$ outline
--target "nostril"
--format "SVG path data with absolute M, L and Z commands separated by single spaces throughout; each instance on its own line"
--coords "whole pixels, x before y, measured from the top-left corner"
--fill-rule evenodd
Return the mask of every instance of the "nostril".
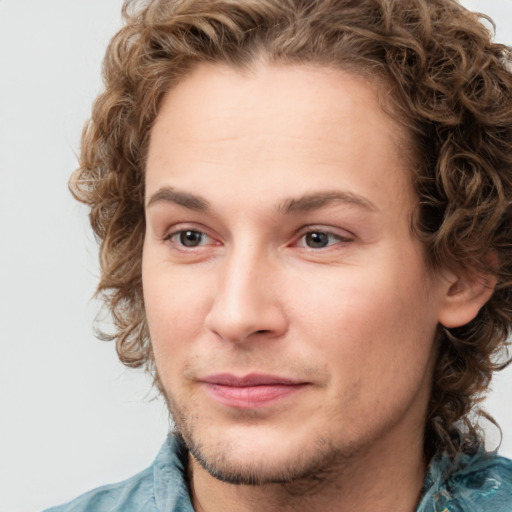
M 259 330 L 254 332 L 256 333 L 254 334 L 264 334 L 269 332 L 269 330 Z

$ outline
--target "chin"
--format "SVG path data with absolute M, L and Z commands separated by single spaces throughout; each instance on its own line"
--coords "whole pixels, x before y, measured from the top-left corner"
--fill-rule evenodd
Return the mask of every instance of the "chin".
M 227 431 L 216 437 L 210 429 L 207 440 L 180 426 L 176 425 L 192 457 L 212 476 L 221 481 L 237 485 L 286 484 L 316 477 L 340 465 L 350 457 L 350 453 L 343 453 L 325 439 L 320 437 L 316 439 L 312 438 L 310 431 L 308 440 L 293 436 L 269 436 L 262 432 L 258 437 L 256 432 L 252 432 L 245 436 L 240 432 L 231 437 Z
M 207 413 L 193 397 L 189 397 L 185 405 L 177 402 L 172 396 L 166 394 L 167 404 L 174 422 L 175 430 L 182 438 L 193 459 L 213 477 L 221 481 L 237 485 L 285 484 L 318 477 L 329 472 L 342 470 L 353 457 L 360 453 L 362 446 L 353 439 L 340 439 L 340 430 L 333 431 L 319 423 L 304 420 L 299 422 L 296 417 L 288 422 L 263 419 L 249 413 L 243 418 L 218 418 Z M 334 419 L 327 424 L 336 424 Z

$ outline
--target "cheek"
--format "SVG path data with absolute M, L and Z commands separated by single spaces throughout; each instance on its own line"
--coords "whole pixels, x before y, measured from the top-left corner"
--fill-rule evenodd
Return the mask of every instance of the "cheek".
M 434 327 L 419 314 L 415 303 L 420 303 L 416 297 L 393 294 L 392 289 L 375 285 L 363 291 L 360 286 L 345 285 L 344 292 L 338 295 L 337 301 L 324 302 L 322 309 L 314 305 L 316 320 L 313 339 L 316 346 L 308 348 L 316 358 L 321 357 L 326 365 L 330 379 L 325 404 L 329 406 L 331 424 L 342 425 L 347 431 L 358 435 L 394 421 L 408 410 L 418 397 L 424 397 L 429 387 L 433 332 Z M 416 402 L 421 416 L 422 399 Z M 314 296 L 311 300 L 312 307 L 316 302 Z
M 323 358 L 334 369 L 330 373 L 336 379 L 353 382 L 360 381 L 372 386 L 381 387 L 383 382 L 410 381 L 422 374 L 431 354 L 434 333 L 437 323 L 430 313 L 432 309 L 425 301 L 426 292 L 413 268 L 408 272 L 389 271 L 360 273 L 355 269 L 350 273 L 337 280 L 331 279 L 305 293 L 294 302 L 296 308 L 295 317 L 301 319 L 297 328 L 298 335 L 303 331 L 311 333 L 310 340 L 312 350 Z
M 190 346 L 190 341 L 199 335 L 203 327 L 207 306 L 206 282 L 188 278 L 167 265 L 157 264 L 151 265 L 151 261 L 147 260 L 143 266 L 143 286 L 145 307 L 151 341 L 157 366 L 161 373 L 163 366 L 178 364 L 182 352 Z

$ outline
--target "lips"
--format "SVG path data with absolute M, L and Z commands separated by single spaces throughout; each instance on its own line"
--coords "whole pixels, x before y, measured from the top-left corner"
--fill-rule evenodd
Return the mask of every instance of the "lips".
M 217 374 L 204 377 L 201 381 L 208 395 L 216 401 L 227 406 L 242 409 L 250 409 L 259 408 L 271 405 L 292 395 L 298 392 L 306 387 L 309 383 L 297 381 L 279 376 L 262 374 L 250 374 L 241 377 L 230 374 Z

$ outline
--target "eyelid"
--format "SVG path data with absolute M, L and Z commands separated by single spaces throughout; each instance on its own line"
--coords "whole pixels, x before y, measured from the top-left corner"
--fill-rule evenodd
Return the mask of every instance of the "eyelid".
M 307 245 L 298 243 L 307 235 L 313 233 L 322 233 L 335 238 L 338 239 L 338 243 L 349 243 L 355 240 L 355 235 L 344 229 L 322 226 L 308 226 L 302 229 L 296 234 L 294 245 L 313 251 L 318 251 L 322 249 L 328 249 L 338 244 L 333 243 L 321 248 L 316 248 L 308 247 Z
M 169 234 L 165 239 L 172 241 L 181 247 L 188 249 L 192 249 L 206 245 L 208 245 L 204 240 L 204 238 L 212 239 L 208 234 L 201 231 L 189 229 L 182 229 Z M 183 244 L 178 242 L 179 241 L 174 242 L 173 238 L 174 239 L 180 236 L 186 232 L 193 232 L 198 234 L 202 236 L 203 238 L 199 244 L 194 246 L 187 246 Z
M 214 236 L 206 229 L 202 226 L 194 224 L 184 223 L 174 225 L 167 229 L 162 237 L 162 241 L 172 243 L 174 247 L 180 250 L 190 251 L 196 249 L 196 250 L 211 245 L 218 245 L 218 242 Z M 208 238 L 211 241 L 207 243 L 201 243 L 200 245 L 188 247 L 172 240 L 173 238 L 187 231 L 191 231 L 199 233 Z

